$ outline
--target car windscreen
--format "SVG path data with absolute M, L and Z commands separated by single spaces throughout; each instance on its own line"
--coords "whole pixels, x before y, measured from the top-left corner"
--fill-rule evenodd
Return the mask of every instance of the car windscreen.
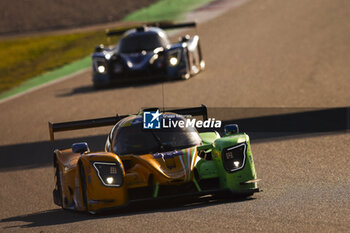
M 178 127 L 169 129 L 155 129 L 151 130 L 142 128 L 142 124 L 135 124 L 124 127 L 117 128 L 116 134 L 112 142 L 113 152 L 118 155 L 132 154 L 137 155 L 161 152 L 169 151 L 187 148 L 201 144 L 201 140 L 197 131 L 195 128 L 187 127 L 182 128 Z
M 157 48 L 160 47 L 166 47 L 168 43 L 168 41 L 164 38 L 160 37 L 157 33 L 142 33 L 138 34 L 133 34 L 126 37 L 122 39 L 119 43 L 119 52 L 122 53 L 140 53 L 143 51 L 152 51 Z

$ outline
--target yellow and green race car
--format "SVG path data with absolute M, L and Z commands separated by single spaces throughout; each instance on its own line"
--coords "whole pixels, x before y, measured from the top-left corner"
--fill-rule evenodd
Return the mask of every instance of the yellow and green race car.
M 83 142 L 74 143 L 71 148 L 54 151 L 55 186 L 53 193 L 54 203 L 65 209 L 84 211 L 94 213 L 127 205 L 131 202 L 167 198 L 179 198 L 185 196 L 201 196 L 210 194 L 225 193 L 242 196 L 250 196 L 259 191 L 257 184 L 257 178 L 248 134 L 238 132 L 238 126 L 233 124 L 224 126 L 225 133 L 221 136 L 215 131 L 198 133 L 196 126 L 204 125 L 213 119 L 207 117 L 207 109 L 203 104 L 201 107 L 170 110 L 162 113 L 159 109 L 144 109 L 138 114 L 60 123 L 49 123 L 50 138 L 53 142 L 55 132 L 103 126 L 114 125 L 107 137 L 104 151 L 98 152 L 91 152 L 87 143 Z M 198 123 L 195 118 L 187 118 L 202 115 L 204 120 Z

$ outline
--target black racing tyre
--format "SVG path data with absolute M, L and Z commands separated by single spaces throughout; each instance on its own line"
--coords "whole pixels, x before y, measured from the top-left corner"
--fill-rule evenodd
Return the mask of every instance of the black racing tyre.
M 85 171 L 83 166 L 81 162 L 79 164 L 80 175 L 81 183 L 81 190 L 83 199 L 83 203 L 85 207 L 87 212 L 89 212 L 88 207 L 88 201 L 86 192 L 87 188 L 86 182 Z
M 98 84 L 94 83 L 93 82 L 93 87 L 95 90 L 99 90 L 103 88 L 103 85 Z
M 59 205 L 59 206 L 63 207 L 62 186 L 61 180 L 59 172 L 59 168 L 57 163 L 55 160 L 54 165 L 56 180 L 56 188 L 58 188 L 53 191 L 54 200 L 55 204 Z

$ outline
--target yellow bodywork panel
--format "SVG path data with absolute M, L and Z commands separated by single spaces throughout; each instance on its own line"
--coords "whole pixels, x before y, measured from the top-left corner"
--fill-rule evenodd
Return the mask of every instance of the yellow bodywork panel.
M 180 184 L 191 181 L 193 177 L 193 171 L 197 158 L 197 151 L 193 147 L 185 150 L 178 155 L 166 159 L 161 156 L 156 157 L 152 154 L 140 155 L 130 155 L 118 156 L 113 153 L 105 152 L 90 153 L 86 152 L 81 154 L 77 153 L 73 153 L 71 149 L 61 151 L 57 150 L 55 152 L 57 159 L 57 163 L 59 166 L 62 191 L 63 207 L 68 209 L 85 210 L 84 197 L 82 193 L 82 179 L 86 182 L 86 200 L 89 211 L 93 211 L 125 205 L 129 201 L 128 190 L 130 189 L 154 186 L 156 183 L 160 185 Z M 104 185 L 98 176 L 92 162 L 112 162 L 121 164 L 123 171 L 123 184 L 119 187 L 109 187 Z M 85 178 L 81 178 L 81 170 L 80 166 L 82 166 L 85 174 Z

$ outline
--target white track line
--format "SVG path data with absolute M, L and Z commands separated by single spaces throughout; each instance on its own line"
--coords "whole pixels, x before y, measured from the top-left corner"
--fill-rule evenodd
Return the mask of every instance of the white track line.
M 189 20 L 194 20 L 198 23 L 202 23 L 214 18 L 224 13 L 228 10 L 239 6 L 251 0 L 222 0 L 220 1 L 215 1 L 192 12 L 188 12 L 186 19 Z M 0 104 L 4 103 L 24 95 L 35 91 L 48 86 L 61 82 L 74 77 L 85 72 L 91 68 L 85 68 L 83 69 L 68 75 L 56 79 L 27 90 L 4 99 L 0 100 Z M 177 31 L 173 33 L 168 33 L 169 36 L 173 36 L 181 32 L 181 30 Z
M 19 97 L 24 95 L 35 91 L 49 86 L 55 84 L 72 78 L 89 70 L 90 68 L 90 67 L 88 68 L 83 68 L 83 69 L 70 74 L 62 77 L 59 77 L 56 79 L 48 82 L 29 89 L 20 93 L 14 95 L 1 100 L 0 99 L 0 104 L 4 103 Z

